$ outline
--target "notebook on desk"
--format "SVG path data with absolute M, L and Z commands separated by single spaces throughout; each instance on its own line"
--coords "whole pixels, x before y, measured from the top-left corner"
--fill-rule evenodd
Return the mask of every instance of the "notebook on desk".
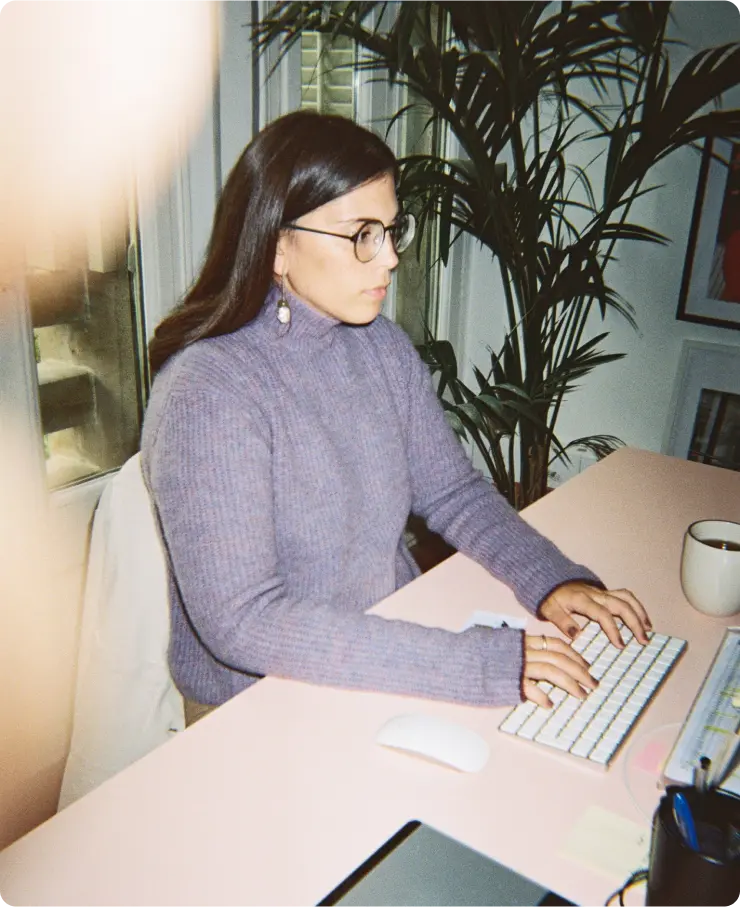
M 715 780 L 725 792 L 740 797 L 740 766 L 737 761 L 740 756 L 735 739 L 740 730 L 740 627 L 728 627 L 725 633 L 680 732 L 663 772 L 666 781 L 690 785 L 693 781 L 693 774 L 701 756 L 710 757 L 715 772 L 724 765 Z
M 408 822 L 322 900 L 319 905 L 467 905 L 567 905 L 572 903 L 550 892 L 542 886 L 426 825 L 414 820 Z

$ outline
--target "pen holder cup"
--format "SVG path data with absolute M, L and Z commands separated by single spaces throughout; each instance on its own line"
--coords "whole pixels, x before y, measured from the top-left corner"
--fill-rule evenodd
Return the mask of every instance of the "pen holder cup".
M 693 788 L 670 786 L 666 790 L 653 817 L 646 905 L 733 905 L 740 895 L 740 847 L 736 845 L 734 829 L 740 834 L 740 799 L 713 789 L 702 794 Z M 675 822 L 673 810 L 673 798 L 679 791 L 685 796 L 694 819 L 699 849 L 695 850 L 685 841 Z

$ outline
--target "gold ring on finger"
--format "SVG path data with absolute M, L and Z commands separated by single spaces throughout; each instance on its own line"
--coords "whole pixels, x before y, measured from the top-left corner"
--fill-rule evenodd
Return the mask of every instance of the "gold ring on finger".
M 547 639 L 546 635 L 542 635 L 542 648 L 543 652 L 548 650 L 548 646 Z

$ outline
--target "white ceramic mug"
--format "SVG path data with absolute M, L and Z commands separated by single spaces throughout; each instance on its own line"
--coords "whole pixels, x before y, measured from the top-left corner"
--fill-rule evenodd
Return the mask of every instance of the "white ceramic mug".
M 681 585 L 687 599 L 699 612 L 718 617 L 727 617 L 740 612 L 740 523 L 720 520 L 701 520 L 690 525 L 685 534 L 681 562 Z

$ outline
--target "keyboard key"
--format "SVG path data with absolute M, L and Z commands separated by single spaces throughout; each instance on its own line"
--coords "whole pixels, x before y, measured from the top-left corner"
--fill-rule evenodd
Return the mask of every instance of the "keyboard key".
M 526 702 L 512 711 L 499 728 L 508 733 L 516 733 L 526 720 L 535 710 L 537 706 L 532 702 Z

